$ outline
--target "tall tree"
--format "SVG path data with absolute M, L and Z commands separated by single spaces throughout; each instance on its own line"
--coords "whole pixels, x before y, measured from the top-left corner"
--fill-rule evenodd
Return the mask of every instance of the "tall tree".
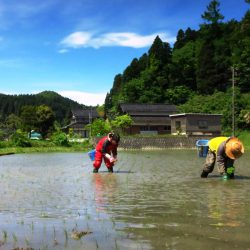
M 42 135 L 44 137 L 46 136 L 49 130 L 50 129 L 51 129 L 55 120 L 55 115 L 52 109 L 49 107 L 45 105 L 41 105 L 36 108 L 37 125 L 38 129 L 38 130 Z
M 224 19 L 224 17 L 220 12 L 219 5 L 220 7 L 220 2 L 217 0 L 212 0 L 207 7 L 207 11 L 204 12 L 204 14 L 202 14 L 202 17 L 205 21 L 206 22 L 214 24 L 217 24 L 219 21 Z
M 149 66 L 152 67 L 156 67 L 157 71 L 158 69 L 162 69 L 163 65 L 164 65 L 171 62 L 172 52 L 169 43 L 165 42 L 162 42 L 162 41 L 159 36 L 157 36 L 154 41 L 150 49 L 149 50 Z

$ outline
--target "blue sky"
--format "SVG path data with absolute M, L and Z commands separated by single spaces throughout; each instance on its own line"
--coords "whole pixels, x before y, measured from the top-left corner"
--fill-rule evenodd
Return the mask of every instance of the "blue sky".
M 107 93 L 111 89 L 115 75 L 123 72 L 134 58 L 138 58 L 149 49 L 156 35 L 160 36 L 162 40 L 173 44 L 178 30 L 187 28 L 198 29 L 202 21 L 201 15 L 211 0 L 95 0 L 16 0 L 0 0 L 0 93 L 11 94 L 29 94 L 36 93 L 46 90 L 51 90 L 86 105 L 102 104 Z M 232 19 L 241 20 L 250 5 L 243 0 L 220 0 L 220 11 L 225 17 L 224 21 Z

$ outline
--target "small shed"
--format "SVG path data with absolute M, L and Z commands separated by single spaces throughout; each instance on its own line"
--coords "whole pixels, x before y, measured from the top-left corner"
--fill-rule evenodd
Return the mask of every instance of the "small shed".
M 126 129 L 125 133 L 126 132 L 129 134 L 170 134 L 171 130 L 171 124 L 169 115 L 177 112 L 176 106 L 168 104 L 141 104 L 129 103 L 125 103 L 120 105 L 120 107 L 123 113 L 123 114 L 127 114 L 131 116 L 133 123 L 130 128 Z
M 32 129 L 28 135 L 29 139 L 34 140 L 41 140 L 42 139 L 42 135 L 39 133 L 33 130 Z
M 174 114 L 170 115 L 171 123 L 171 134 L 175 135 L 179 134 L 192 136 L 193 135 L 197 135 L 216 136 L 221 135 L 221 122 L 222 114 L 216 114 L 196 113 L 184 113 L 180 114 Z

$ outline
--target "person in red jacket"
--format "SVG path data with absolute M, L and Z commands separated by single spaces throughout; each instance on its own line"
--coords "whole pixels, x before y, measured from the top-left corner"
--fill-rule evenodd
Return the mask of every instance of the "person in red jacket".
M 102 161 L 103 159 L 105 164 L 108 169 L 108 171 L 112 173 L 114 164 L 117 160 L 117 148 L 120 140 L 120 136 L 117 134 L 113 133 L 109 133 L 109 134 L 101 139 L 97 144 L 95 150 L 96 148 L 95 159 L 93 164 L 94 170 L 93 168 L 93 173 L 98 173 L 99 168 L 101 167 Z

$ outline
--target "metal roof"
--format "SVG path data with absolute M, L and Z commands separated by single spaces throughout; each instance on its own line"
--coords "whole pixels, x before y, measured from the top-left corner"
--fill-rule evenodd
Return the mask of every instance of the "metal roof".
M 181 113 L 179 114 L 172 114 L 168 116 L 172 117 L 187 116 L 222 116 L 222 114 L 215 114 L 201 113 Z

